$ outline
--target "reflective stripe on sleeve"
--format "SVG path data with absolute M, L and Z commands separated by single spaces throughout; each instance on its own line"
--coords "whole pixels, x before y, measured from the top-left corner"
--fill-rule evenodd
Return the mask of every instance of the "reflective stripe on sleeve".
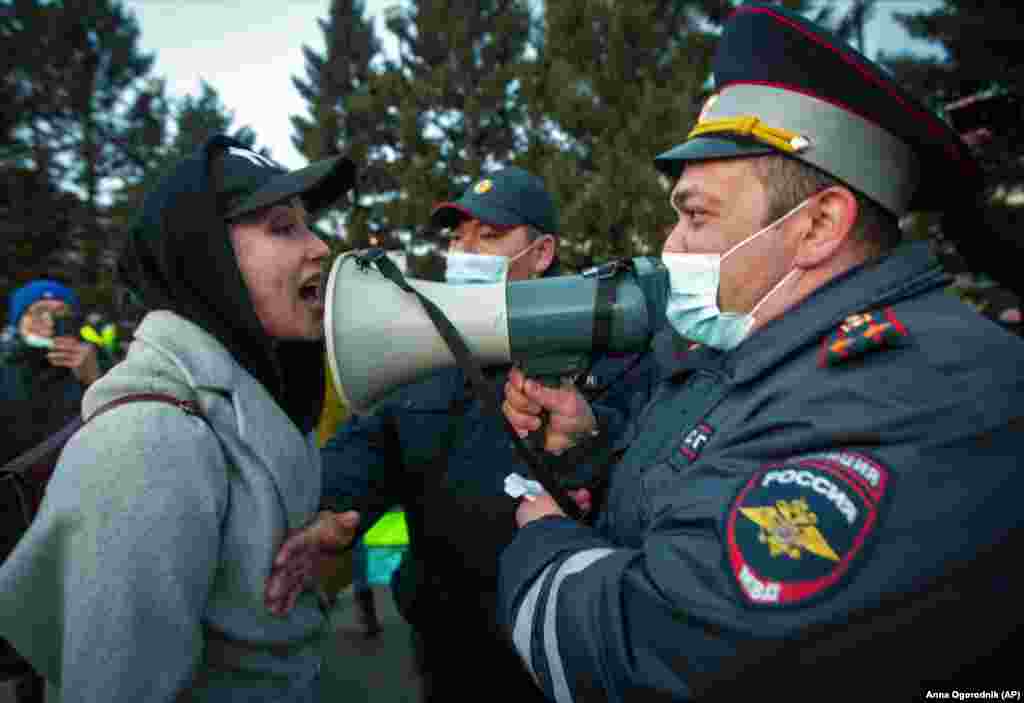
M 565 674 L 559 650 L 556 626 L 556 606 L 560 586 L 565 577 L 578 573 L 615 551 L 607 548 L 596 548 L 578 552 L 563 562 L 553 577 L 544 612 L 544 648 L 552 685 L 552 692 L 557 703 L 571 703 L 573 699 Z
M 519 653 L 534 680 L 540 685 L 538 678 L 533 667 L 531 642 L 532 638 L 532 626 L 538 598 L 547 577 L 554 567 L 551 563 L 533 583 L 523 600 L 517 614 L 513 631 L 513 642 L 516 649 Z
M 565 577 L 579 572 L 615 551 L 607 548 L 596 548 L 579 552 L 566 559 L 552 576 L 553 564 L 549 565 L 533 583 L 523 600 L 517 613 L 513 633 L 514 645 L 535 681 L 543 688 L 535 670 L 532 653 L 532 641 L 539 597 L 547 582 L 552 582 L 544 608 L 544 650 L 555 698 L 558 703 L 568 703 L 572 700 L 559 653 L 555 620 L 558 589 Z

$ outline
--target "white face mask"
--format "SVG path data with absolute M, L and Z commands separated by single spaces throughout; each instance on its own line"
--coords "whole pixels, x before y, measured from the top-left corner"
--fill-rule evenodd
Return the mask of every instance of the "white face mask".
M 510 265 L 526 254 L 541 239 L 538 238 L 513 257 L 498 255 L 476 254 L 452 250 L 447 253 L 445 279 L 448 284 L 486 284 L 504 282 L 507 277 Z
M 21 336 L 25 344 L 31 348 L 40 349 L 53 349 L 53 342 L 51 338 L 29 333 L 23 333 Z M 53 314 L 49 311 L 43 311 L 42 314 L 44 321 L 48 321 L 52 324 L 54 320 Z
M 780 224 L 807 204 L 808 198 L 776 220 L 722 254 L 699 254 L 663 253 L 662 260 L 669 272 L 670 290 L 666 311 L 667 320 L 681 337 L 722 350 L 731 350 L 740 344 L 748 335 L 755 322 L 755 314 L 765 301 L 798 272 L 795 268 L 775 285 L 755 306 L 750 313 L 722 312 L 717 306 L 722 262 L 739 248 Z
M 22 335 L 22 338 L 26 345 L 32 348 L 43 349 L 53 349 L 53 340 L 50 338 L 28 333 Z

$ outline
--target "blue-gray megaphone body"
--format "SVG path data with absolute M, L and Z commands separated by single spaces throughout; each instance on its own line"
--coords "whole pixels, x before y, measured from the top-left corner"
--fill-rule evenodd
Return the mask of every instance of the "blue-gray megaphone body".
M 409 278 L 405 282 L 436 305 L 452 323 L 481 367 L 518 363 L 530 377 L 559 378 L 584 370 L 595 352 L 646 352 L 655 331 L 663 325 L 669 286 L 668 272 L 658 258 L 642 257 L 608 263 L 580 274 L 494 284 L 454 285 Z M 378 265 L 383 251 L 371 250 L 341 254 L 333 263 L 325 290 L 325 331 L 329 366 L 339 395 L 353 413 L 366 413 L 395 389 L 423 379 L 442 368 L 457 366 L 457 360 L 417 296 L 384 275 Z

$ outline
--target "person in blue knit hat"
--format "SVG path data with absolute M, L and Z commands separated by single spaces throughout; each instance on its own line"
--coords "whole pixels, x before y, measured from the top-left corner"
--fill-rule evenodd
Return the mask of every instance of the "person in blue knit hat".
M 0 350 L 0 397 L 3 407 L 0 412 L 10 436 L 0 449 L 0 462 L 6 462 L 41 441 L 64 425 L 79 409 L 83 392 L 113 363 L 96 346 L 81 339 L 74 322 L 80 311 L 79 299 L 70 288 L 55 280 L 37 279 L 15 290 L 9 297 L 7 327 Z

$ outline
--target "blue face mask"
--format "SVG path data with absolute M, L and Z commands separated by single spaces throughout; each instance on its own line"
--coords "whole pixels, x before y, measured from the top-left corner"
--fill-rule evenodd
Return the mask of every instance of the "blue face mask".
M 667 320 L 681 337 L 721 350 L 730 350 L 738 346 L 749 334 L 755 322 L 755 314 L 765 301 L 797 273 L 797 269 L 792 270 L 759 301 L 749 313 L 722 312 L 717 306 L 722 261 L 739 248 L 780 224 L 807 204 L 809 199 L 802 202 L 786 214 L 734 246 L 722 255 L 706 254 L 663 253 L 662 260 L 669 272 L 670 290 L 666 311 Z
M 490 284 L 504 282 L 507 278 L 510 265 L 528 252 L 541 239 L 538 238 L 513 257 L 498 255 L 475 254 L 452 250 L 447 253 L 445 279 L 448 284 Z

